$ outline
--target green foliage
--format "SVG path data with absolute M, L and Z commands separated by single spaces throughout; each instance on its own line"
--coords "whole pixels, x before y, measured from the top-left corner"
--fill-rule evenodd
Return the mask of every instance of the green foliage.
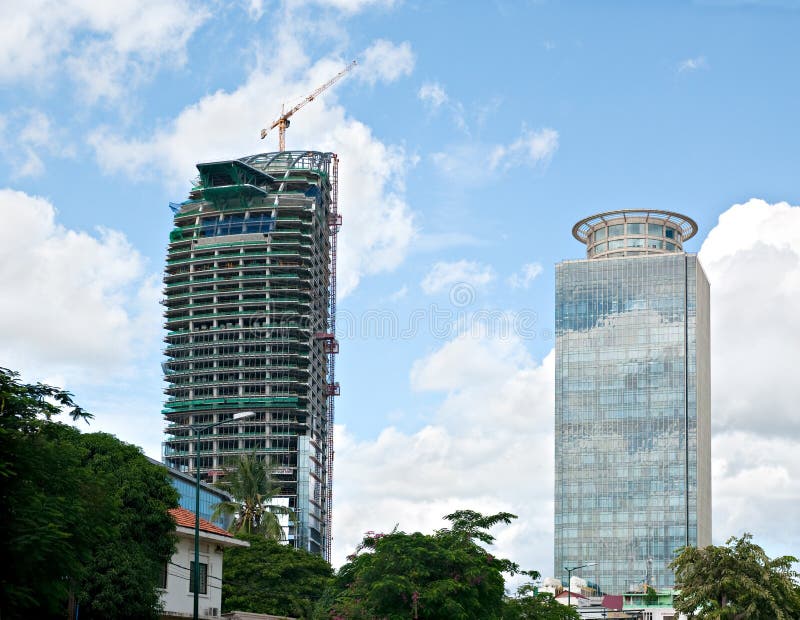
M 539 593 L 533 582 L 541 576 L 537 571 L 519 571 L 529 577 L 531 581 L 518 587 L 516 597 L 506 599 L 502 620 L 579 620 L 580 616 L 574 608 L 561 604 L 549 593 Z
M 740 538 L 731 537 L 724 546 L 708 546 L 703 548 L 685 547 L 671 565 L 675 572 L 676 588 L 680 590 L 674 601 L 674 608 L 692 618 L 703 620 L 779 620 L 800 618 L 800 589 L 798 585 L 798 575 L 791 567 L 798 560 L 791 555 L 770 559 L 760 546 L 753 543 L 751 534 L 745 534 Z
M 0 616 L 6 619 L 64 617 L 70 595 L 80 604 L 80 618 L 156 618 L 158 610 L 158 577 L 161 564 L 170 558 L 174 545 L 174 524 L 165 510 L 177 504 L 177 494 L 161 468 L 152 464 L 135 448 L 105 434 L 81 434 L 77 429 L 52 421 L 64 408 L 75 421 L 92 417 L 73 403 L 71 394 L 48 386 L 21 384 L 16 373 L 0 368 L 0 532 Z
M 299 618 L 310 618 L 315 603 L 332 579 L 332 570 L 329 564 L 319 556 L 280 543 L 260 535 L 239 534 L 239 537 L 251 543 L 249 548 L 236 547 L 227 549 L 224 556 L 222 601 L 223 613 L 234 610 L 288 616 Z
M 646 588 L 645 597 L 644 595 L 643 601 L 646 606 L 656 605 L 658 601 L 658 596 L 657 592 L 653 587 L 648 585 Z
M 504 580 L 501 572 L 517 572 L 519 567 L 507 560 L 495 558 L 474 541 L 490 543 L 493 539 L 485 530 L 498 523 L 509 523 L 515 516 L 505 512 L 485 517 L 473 511 L 459 511 L 446 517 L 453 525 L 429 535 L 393 531 L 385 535 L 370 535 L 365 538 L 358 552 L 340 569 L 322 605 L 326 612 L 325 617 L 353 620 L 377 618 L 389 620 L 415 618 L 430 620 L 501 619 L 504 607 Z
M 254 455 L 243 455 L 233 467 L 225 469 L 225 478 L 216 485 L 232 495 L 235 501 L 216 503 L 212 516 L 213 520 L 225 515 L 235 516 L 230 528 L 234 533 L 243 532 L 249 534 L 258 533 L 270 539 L 281 540 L 285 537 L 277 515 L 288 515 L 292 520 L 295 514 L 290 508 L 273 504 L 272 500 L 280 491 L 280 486 L 273 481 L 271 474 L 271 466 L 261 461 Z

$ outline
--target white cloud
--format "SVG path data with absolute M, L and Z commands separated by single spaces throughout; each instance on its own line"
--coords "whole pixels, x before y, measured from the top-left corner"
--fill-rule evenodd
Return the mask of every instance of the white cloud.
M 507 281 L 510 287 L 514 289 L 528 289 L 534 280 L 542 273 L 543 269 L 542 265 L 539 263 L 528 263 L 523 265 L 521 271 L 510 276 Z
M 0 192 L 0 211 L 4 224 L 0 229 L 0 279 L 3 283 L 3 302 L 0 306 L 0 357 L 5 365 L 22 370 L 35 370 L 37 376 L 53 375 L 88 383 L 125 371 L 127 364 L 139 356 L 157 350 L 161 324 L 159 313 L 160 281 L 156 275 L 147 276 L 143 258 L 119 232 L 99 227 L 94 235 L 69 229 L 57 224 L 55 208 L 46 199 L 3 188 Z
M 12 177 L 16 178 L 41 176 L 45 170 L 43 156 L 68 157 L 74 156 L 75 152 L 66 137 L 63 129 L 54 127 L 49 116 L 35 108 L 13 110 L 4 117 L 0 115 L 0 153 L 8 164 Z
M 755 541 L 765 547 L 771 555 L 795 554 L 800 542 L 800 532 L 796 527 L 800 514 L 800 453 L 797 449 L 797 440 L 790 437 L 766 438 L 739 430 L 715 435 L 712 441 L 713 499 L 713 522 L 715 543 L 719 544 L 731 536 L 749 532 L 753 534 Z
M 258 129 L 271 121 L 272 114 L 260 102 L 270 102 L 273 110 L 279 110 L 281 102 L 312 91 L 338 72 L 345 63 L 339 58 L 324 58 L 312 64 L 304 54 L 302 43 L 290 33 L 283 33 L 275 57 L 268 67 L 254 69 L 244 84 L 230 92 L 220 90 L 183 109 L 176 118 L 142 138 L 124 137 L 109 128 L 98 130 L 89 139 L 101 166 L 108 172 L 122 173 L 134 178 L 159 176 L 178 196 L 188 190 L 187 180 L 196 175 L 195 163 L 238 157 L 254 153 L 277 150 L 276 135 L 270 135 L 266 141 L 258 141 Z M 340 210 L 344 219 L 339 245 L 339 293 L 344 296 L 355 287 L 364 275 L 394 269 L 404 258 L 415 232 L 414 217 L 405 200 L 404 181 L 409 159 L 401 147 L 385 144 L 372 135 L 370 128 L 352 117 L 336 102 L 336 92 L 333 88 L 299 112 L 287 133 L 287 148 L 308 148 L 339 153 Z
M 414 69 L 415 59 L 410 43 L 404 42 L 398 45 L 383 39 L 378 39 L 364 51 L 363 58 L 358 69 L 357 74 L 361 80 L 371 84 L 379 82 L 392 82 L 404 76 L 410 75 Z
M 24 3 L 0 3 L 0 81 L 44 81 L 65 70 L 78 85 L 77 94 L 90 103 L 100 98 L 118 98 L 129 85 L 163 65 L 182 65 L 186 58 L 186 44 L 191 35 L 209 16 L 205 9 L 184 0 L 166 3 L 156 0 L 120 0 L 113 3 L 78 0 L 43 0 Z
M 435 294 L 449 287 L 459 284 L 464 284 L 475 288 L 483 286 L 495 279 L 494 271 L 491 266 L 468 260 L 461 260 L 452 262 L 436 262 L 420 283 L 421 287 L 426 294 Z
M 311 5 L 320 5 L 324 8 L 332 8 L 343 12 L 347 14 L 354 14 L 371 7 L 382 7 L 387 9 L 392 7 L 397 4 L 397 0 L 305 0 L 305 3 Z
M 711 284 L 712 350 L 712 384 L 715 397 L 712 419 L 716 431 L 745 430 L 765 436 L 791 436 L 800 438 L 800 419 L 797 415 L 797 396 L 796 383 L 797 353 L 800 349 L 800 248 L 800 207 L 782 203 L 771 205 L 762 200 L 752 199 L 745 203 L 735 205 L 722 214 L 700 249 L 699 256 Z
M 698 57 L 690 58 L 684 60 L 679 63 L 678 68 L 679 73 L 696 71 L 702 69 L 708 69 L 708 64 L 706 59 L 703 55 Z
M 463 334 L 414 364 L 410 379 L 415 390 L 445 394 L 432 422 L 415 433 L 404 433 L 392 427 L 385 429 L 375 441 L 357 441 L 345 427 L 337 427 L 337 447 L 334 531 L 334 564 L 339 565 L 354 548 L 366 530 L 388 531 L 397 523 L 403 531 L 431 531 L 443 525 L 442 516 L 456 509 L 469 508 L 488 513 L 507 509 L 521 517 L 511 527 L 497 528 L 496 553 L 519 562 L 523 567 L 551 571 L 553 467 L 553 356 L 548 356 L 540 366 L 532 360 L 521 341 Z
M 515 168 L 526 167 L 533 169 L 547 166 L 559 147 L 559 133 L 550 127 L 534 131 L 524 128 L 519 136 L 512 143 L 490 145 L 471 142 L 458 144 L 444 151 L 433 153 L 430 158 L 441 174 L 450 177 L 457 177 L 461 183 L 468 182 L 476 183 L 487 182 L 474 173 L 475 162 L 484 160 L 489 152 L 489 166 L 492 171 L 505 172 Z
M 418 98 L 423 102 L 429 105 L 434 111 L 450 100 L 444 88 L 438 82 L 425 82 L 420 88 L 418 92 Z
M 468 135 L 470 134 L 465 111 L 463 104 L 459 101 L 451 99 L 442 85 L 437 82 L 425 82 L 420 88 L 417 94 L 418 99 L 428 107 L 433 114 L 439 111 L 443 106 L 449 111 L 451 120 L 458 129 Z M 481 118 L 486 112 L 487 108 L 485 106 L 479 110 L 479 126 L 481 123 Z
M 489 163 L 491 170 L 500 169 L 506 171 L 512 168 L 520 166 L 536 167 L 538 165 L 545 165 L 549 162 L 559 145 L 559 133 L 552 128 L 545 128 L 533 132 L 524 127 L 521 135 L 515 141 L 508 145 L 499 145 L 494 148 L 490 156 Z

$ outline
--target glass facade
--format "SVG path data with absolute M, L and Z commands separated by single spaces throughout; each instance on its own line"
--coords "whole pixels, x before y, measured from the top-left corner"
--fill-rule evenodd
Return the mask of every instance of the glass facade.
M 695 255 L 676 253 L 561 262 L 556 269 L 555 543 L 555 576 L 567 577 L 564 568 L 596 562 L 579 573 L 606 593 L 620 594 L 646 581 L 657 589 L 674 585 L 674 577 L 668 566 L 681 546 L 710 544 L 710 520 L 709 285 Z

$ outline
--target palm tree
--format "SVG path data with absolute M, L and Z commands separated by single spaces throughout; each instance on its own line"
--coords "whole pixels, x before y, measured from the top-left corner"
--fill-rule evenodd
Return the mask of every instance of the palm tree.
M 278 515 L 288 515 L 293 521 L 296 515 L 290 508 L 272 503 L 273 498 L 280 493 L 281 487 L 273 481 L 271 465 L 261 461 L 254 454 L 243 455 L 233 467 L 225 467 L 225 478 L 215 485 L 226 491 L 233 497 L 233 501 L 225 501 L 215 504 L 212 520 L 225 516 L 235 516 L 229 529 L 233 532 L 259 533 L 270 539 L 281 541 L 285 539 L 285 533 L 278 519 Z

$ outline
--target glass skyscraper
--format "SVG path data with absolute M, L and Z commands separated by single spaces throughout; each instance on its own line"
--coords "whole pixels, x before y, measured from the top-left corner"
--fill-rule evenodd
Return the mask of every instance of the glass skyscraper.
M 568 260 L 556 265 L 555 538 L 555 574 L 566 578 L 566 569 L 591 564 L 578 573 L 605 593 L 619 594 L 647 584 L 657 588 L 673 587 L 675 578 L 668 566 L 682 545 L 704 546 L 711 543 L 709 307 L 709 284 L 696 255 L 683 253 L 683 243 L 698 231 L 692 219 L 672 212 L 624 210 L 600 214 L 581 220 L 573 229 L 573 235 L 587 246 L 587 260 Z

